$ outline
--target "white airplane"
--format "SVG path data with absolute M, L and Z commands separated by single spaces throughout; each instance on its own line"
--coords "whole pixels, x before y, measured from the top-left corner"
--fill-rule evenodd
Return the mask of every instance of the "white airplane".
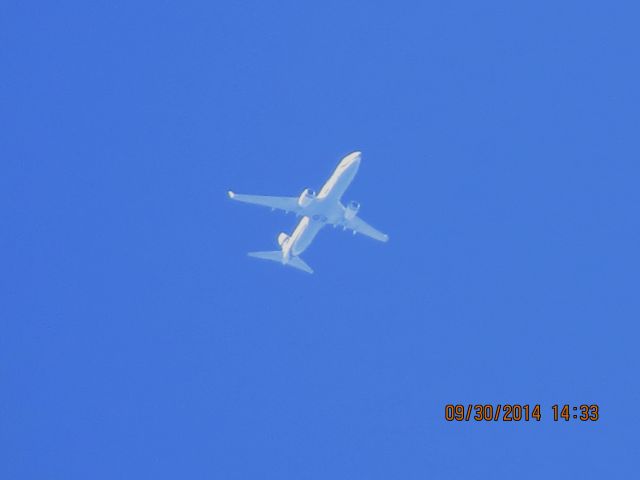
M 344 157 L 318 194 L 307 188 L 297 197 L 285 197 L 237 194 L 231 191 L 227 192 L 230 198 L 237 201 L 259 205 L 294 213 L 302 218 L 290 236 L 283 232 L 276 237 L 281 250 L 272 251 L 250 252 L 249 256 L 278 262 L 304 271 L 308 273 L 313 273 L 312 269 L 299 257 L 309 246 L 317 234 L 325 225 L 342 226 L 344 230 L 349 229 L 355 234 L 360 233 L 379 241 L 387 242 L 388 236 L 369 225 L 357 216 L 360 207 L 359 203 L 353 201 L 344 206 L 341 202 L 341 198 L 355 176 L 360 165 L 361 153 L 356 151 Z

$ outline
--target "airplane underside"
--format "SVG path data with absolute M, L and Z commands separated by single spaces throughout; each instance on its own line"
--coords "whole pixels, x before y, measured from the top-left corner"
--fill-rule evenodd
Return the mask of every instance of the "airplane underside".
M 353 201 L 344 205 L 341 201 L 341 197 L 355 176 L 360 164 L 361 152 L 353 152 L 342 159 L 338 166 L 317 195 L 313 190 L 307 188 L 297 197 L 286 197 L 239 194 L 229 191 L 228 196 L 233 200 L 263 206 L 288 212 L 293 212 L 301 219 L 290 236 L 283 232 L 277 237 L 280 250 L 272 251 L 249 252 L 249 256 L 278 262 L 309 273 L 314 271 L 298 256 L 309 247 L 315 237 L 325 225 L 338 226 L 383 242 L 388 241 L 388 236 L 371 226 L 358 216 L 360 204 Z

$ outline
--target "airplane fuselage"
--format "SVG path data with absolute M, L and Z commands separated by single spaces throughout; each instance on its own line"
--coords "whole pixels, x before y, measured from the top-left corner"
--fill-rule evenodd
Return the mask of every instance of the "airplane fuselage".
M 360 162 L 360 152 L 354 152 L 343 159 L 331 176 L 323 186 L 318 195 L 304 208 L 301 219 L 291 235 L 282 246 L 283 256 L 287 260 L 291 255 L 297 256 L 304 252 L 327 222 L 335 224 L 345 215 L 345 208 L 340 201 L 342 196 L 356 175 Z

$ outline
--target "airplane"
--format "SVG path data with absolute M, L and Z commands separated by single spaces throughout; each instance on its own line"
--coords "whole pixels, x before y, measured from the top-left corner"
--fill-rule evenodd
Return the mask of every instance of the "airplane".
M 333 173 L 317 194 L 309 188 L 304 189 L 298 197 L 289 197 L 237 194 L 232 191 L 228 191 L 229 198 L 236 201 L 270 207 L 272 211 L 276 209 L 295 213 L 301 219 L 291 235 L 281 232 L 277 238 L 280 250 L 270 251 L 249 252 L 248 256 L 277 262 L 313 274 L 311 267 L 299 257 L 309 246 L 321 229 L 326 225 L 341 226 L 344 230 L 351 229 L 354 235 L 360 233 L 382 242 L 388 241 L 388 236 L 369 225 L 357 215 L 360 207 L 358 202 L 353 201 L 344 206 L 341 201 L 342 196 L 356 175 L 361 161 L 361 152 L 357 151 L 349 154 L 342 159 Z

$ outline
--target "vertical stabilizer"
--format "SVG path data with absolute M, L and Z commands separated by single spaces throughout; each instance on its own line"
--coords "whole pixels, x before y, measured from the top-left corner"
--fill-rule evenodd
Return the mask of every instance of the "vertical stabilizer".
M 289 236 L 285 233 L 283 232 L 279 234 L 277 240 L 279 245 L 282 247 L 285 242 L 289 239 Z

